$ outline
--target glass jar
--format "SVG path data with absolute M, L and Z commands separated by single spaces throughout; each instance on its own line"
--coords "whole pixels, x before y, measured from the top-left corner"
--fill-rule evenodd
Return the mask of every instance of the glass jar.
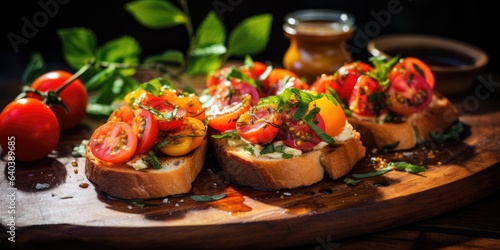
M 352 57 L 346 47 L 346 43 L 352 36 L 355 29 L 354 22 L 354 17 L 350 13 L 341 11 L 321 9 L 307 9 L 290 13 L 285 16 L 283 28 L 285 36 L 290 40 L 290 45 L 283 58 L 283 64 L 284 68 L 293 71 L 301 77 L 305 77 L 310 85 L 320 74 L 332 74 L 345 63 L 352 61 Z

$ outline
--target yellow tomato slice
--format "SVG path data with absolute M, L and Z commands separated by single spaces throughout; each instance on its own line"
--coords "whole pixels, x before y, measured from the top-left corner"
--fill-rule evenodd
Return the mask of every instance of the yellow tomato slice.
M 185 117 L 183 124 L 179 127 L 171 131 L 160 132 L 158 140 L 160 147 L 160 151 L 167 155 L 172 156 L 180 156 L 185 155 L 191 151 L 197 148 L 203 141 L 205 137 L 206 133 L 206 128 L 203 122 L 195 118 L 189 117 Z
M 315 107 L 321 108 L 319 113 L 323 119 L 325 124 L 325 133 L 330 136 L 334 137 L 341 133 L 345 125 L 346 117 L 343 109 L 338 102 L 335 103 L 329 99 L 328 99 L 326 95 L 312 102 L 309 105 L 309 110 Z

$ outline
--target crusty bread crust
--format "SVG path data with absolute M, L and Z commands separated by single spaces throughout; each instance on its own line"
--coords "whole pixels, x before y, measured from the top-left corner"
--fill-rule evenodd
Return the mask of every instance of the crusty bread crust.
M 86 154 L 85 173 L 88 179 L 94 183 L 97 189 L 105 193 L 110 196 L 123 199 L 148 199 L 164 197 L 172 195 L 187 193 L 191 190 L 192 184 L 201 170 L 204 164 L 207 148 L 207 139 L 205 139 L 200 146 L 185 156 L 175 157 L 164 156 L 159 158 L 162 164 L 162 168 L 158 169 L 148 168 L 144 170 L 136 170 L 125 163 L 121 164 L 112 164 L 108 162 L 104 162 L 96 158 L 87 146 Z
M 410 149 L 414 147 L 419 143 L 431 140 L 430 134 L 432 131 L 439 132 L 444 132 L 456 122 L 459 120 L 459 112 L 449 99 L 439 93 L 435 92 L 431 103 L 428 108 L 421 112 L 410 115 L 403 122 L 393 123 L 386 123 L 380 124 L 370 121 L 361 120 L 355 117 L 349 117 L 348 120 L 356 130 L 360 132 L 363 145 L 369 149 L 387 149 L 396 151 Z M 398 144 L 395 148 L 391 146 Z
M 354 130 L 354 138 L 347 140 L 347 141 L 326 146 L 325 148 L 304 153 L 300 156 L 287 159 L 271 159 L 263 157 L 255 157 L 243 151 L 238 147 L 228 146 L 227 139 L 217 139 L 211 138 L 211 140 L 219 165 L 232 182 L 240 185 L 249 186 L 262 189 L 289 189 L 304 186 L 308 186 L 320 181 L 324 178 L 325 171 L 331 178 L 337 179 L 343 176 L 349 172 L 359 160 L 365 156 L 365 150 L 359 138 L 359 133 Z

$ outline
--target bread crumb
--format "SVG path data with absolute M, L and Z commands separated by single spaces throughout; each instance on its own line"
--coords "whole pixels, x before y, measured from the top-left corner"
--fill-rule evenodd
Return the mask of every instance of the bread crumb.
M 46 183 L 37 183 L 35 187 L 37 190 L 44 189 L 46 189 L 50 187 L 50 184 Z
M 128 205 L 128 208 L 130 211 L 133 207 L 130 205 Z
M 163 199 L 163 203 L 165 204 L 169 203 L 169 199 L 168 198 L 164 198 L 166 199 Z
M 292 194 L 288 192 L 287 192 L 282 193 L 286 196 L 291 196 Z
M 177 203 L 176 202 L 175 207 L 179 207 L 179 203 Z

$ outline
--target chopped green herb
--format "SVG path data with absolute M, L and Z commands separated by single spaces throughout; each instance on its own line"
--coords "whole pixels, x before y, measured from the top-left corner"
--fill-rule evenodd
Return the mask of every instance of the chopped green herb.
M 215 139 L 232 138 L 236 135 L 238 134 L 237 130 L 234 130 L 230 131 L 220 134 L 211 135 L 211 137 Z
M 347 178 L 343 178 L 343 182 L 348 185 L 353 186 L 357 185 L 358 183 L 362 181 L 362 179 L 356 180 L 357 179 Z
M 253 156 L 254 154 L 254 149 L 253 148 L 249 146 L 245 146 L 244 149 L 245 151 L 250 152 Z
M 200 202 L 212 201 L 219 200 L 227 196 L 225 192 L 222 192 L 222 193 L 210 196 L 211 195 L 196 195 L 190 196 L 191 199 L 195 201 Z
M 153 150 L 149 150 L 148 152 L 148 156 L 142 159 L 145 161 L 150 164 L 153 168 L 157 169 L 161 169 L 161 163 L 157 156 L 156 155 Z
M 144 201 L 130 201 L 126 203 L 130 204 L 129 205 L 138 207 L 142 208 L 150 206 L 157 206 L 157 204 L 149 203 L 148 203 Z
M 413 164 L 405 162 L 390 162 L 388 165 L 388 167 L 393 167 L 397 170 L 401 171 L 405 171 L 411 173 L 417 173 L 424 172 L 426 171 L 425 167 L 418 165 Z
M 432 131 L 430 134 L 433 141 L 437 143 L 443 143 L 446 141 L 450 140 L 459 141 L 460 139 L 460 135 L 464 130 L 464 128 L 462 122 L 458 121 L 458 122 L 451 126 L 447 131 L 443 133 L 443 132 Z
M 384 174 L 394 169 L 393 168 L 392 166 L 387 166 L 387 167 L 380 169 L 376 171 L 371 172 L 363 174 L 352 174 L 352 176 L 359 179 L 361 178 L 365 178 L 377 176 Z

